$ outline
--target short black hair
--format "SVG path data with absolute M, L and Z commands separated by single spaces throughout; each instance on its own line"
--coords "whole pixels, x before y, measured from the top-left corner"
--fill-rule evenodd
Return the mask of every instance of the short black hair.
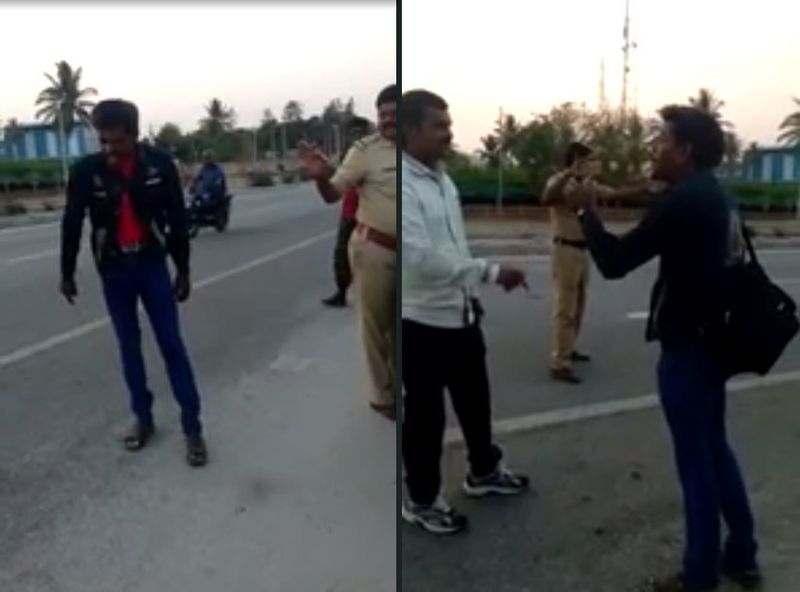
M 112 99 L 99 102 L 92 111 L 91 116 L 92 125 L 98 130 L 121 129 L 135 137 L 139 136 L 139 114 L 137 106 L 131 102 L 119 99 Z
M 722 161 L 725 150 L 725 139 L 720 123 L 711 113 L 695 107 L 682 105 L 667 105 L 659 111 L 660 116 L 669 127 L 675 139 L 679 144 L 691 146 L 691 159 L 696 169 L 703 170 L 715 169 Z
M 399 93 L 396 85 L 393 84 L 383 89 L 379 94 L 376 101 L 376 106 L 379 107 L 382 105 L 389 103 L 396 103 L 399 97 Z
M 429 109 L 447 110 L 449 107 L 446 101 L 441 97 L 429 91 L 420 89 L 406 92 L 402 95 L 401 102 L 401 119 L 403 126 L 419 127 L 424 122 Z
M 564 165 L 567 167 L 571 167 L 576 160 L 590 156 L 594 151 L 587 145 L 580 142 L 572 141 L 567 147 L 564 154 Z

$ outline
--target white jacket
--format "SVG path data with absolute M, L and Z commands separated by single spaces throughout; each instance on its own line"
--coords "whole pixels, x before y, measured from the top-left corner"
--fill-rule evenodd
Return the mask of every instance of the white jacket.
M 442 167 L 432 170 L 404 152 L 402 158 L 402 319 L 442 328 L 459 328 L 465 325 L 464 311 L 469 298 L 477 295 L 477 285 L 496 280 L 500 269 L 498 265 L 489 265 L 486 260 L 472 257 L 469 251 L 457 188 Z

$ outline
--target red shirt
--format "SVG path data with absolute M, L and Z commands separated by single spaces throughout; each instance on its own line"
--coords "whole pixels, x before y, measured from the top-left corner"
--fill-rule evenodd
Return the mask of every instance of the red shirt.
M 343 196 L 341 216 L 343 220 L 355 220 L 358 208 L 359 196 L 356 188 L 350 188 Z
M 135 245 L 144 241 L 144 230 L 141 223 L 137 217 L 132 205 L 128 191 L 124 191 L 121 197 L 120 210 L 118 224 L 117 240 L 120 247 Z M 130 180 L 133 176 L 135 169 L 135 159 L 131 157 L 132 158 L 120 159 L 116 168 L 118 173 L 122 175 L 126 180 Z

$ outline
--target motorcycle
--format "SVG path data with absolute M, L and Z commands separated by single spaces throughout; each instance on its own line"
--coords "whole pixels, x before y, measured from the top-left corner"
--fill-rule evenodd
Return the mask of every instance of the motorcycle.
M 212 226 L 219 232 L 224 232 L 227 228 L 229 223 L 231 203 L 233 196 L 230 194 L 226 194 L 223 200 L 210 201 L 208 192 L 203 192 L 199 193 L 192 191 L 190 195 L 189 218 L 189 234 L 190 238 L 196 237 L 201 227 Z

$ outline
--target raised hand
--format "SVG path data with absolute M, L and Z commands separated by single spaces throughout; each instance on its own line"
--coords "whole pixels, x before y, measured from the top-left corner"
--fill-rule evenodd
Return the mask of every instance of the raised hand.
M 332 172 L 332 168 L 324 154 L 318 148 L 307 142 L 303 141 L 298 144 L 298 154 L 301 164 L 312 178 L 316 180 L 321 179 L 328 178 Z

